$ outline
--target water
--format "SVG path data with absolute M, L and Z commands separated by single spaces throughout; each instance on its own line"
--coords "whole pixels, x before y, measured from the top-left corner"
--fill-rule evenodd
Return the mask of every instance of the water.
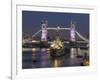
M 49 51 L 44 48 L 36 50 L 34 49 L 30 51 L 23 51 L 22 54 L 22 67 L 23 69 L 36 68 L 46 68 L 61 67 L 70 67 L 77 66 L 81 66 L 82 60 L 83 62 L 83 57 L 80 57 L 70 58 L 70 53 L 67 53 L 70 51 L 66 51 L 66 54 L 55 59 L 52 59 L 51 55 L 50 57 L 50 51 Z

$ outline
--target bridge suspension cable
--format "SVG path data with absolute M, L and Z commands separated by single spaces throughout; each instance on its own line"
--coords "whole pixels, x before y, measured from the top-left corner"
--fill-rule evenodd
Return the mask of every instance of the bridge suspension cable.
M 32 35 L 32 38 L 36 36 L 40 31 L 41 33 L 41 28 L 40 30 L 36 32 L 36 33 Z
M 79 32 L 75 31 L 78 36 L 83 40 L 87 42 L 89 42 L 89 40 L 82 36 Z

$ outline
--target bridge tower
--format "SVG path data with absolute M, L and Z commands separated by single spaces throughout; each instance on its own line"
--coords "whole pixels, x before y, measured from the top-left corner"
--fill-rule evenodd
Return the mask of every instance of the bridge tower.
M 70 27 L 70 43 L 71 41 L 70 45 L 71 43 L 73 47 L 74 46 L 76 41 L 76 37 L 74 36 L 76 36 L 75 29 L 75 25 L 71 20 Z M 72 47 L 71 49 L 70 47 L 70 58 L 75 58 L 76 56 L 76 48 Z
M 41 37 L 41 41 L 47 41 L 47 37 L 48 31 L 47 32 L 48 21 L 44 21 L 46 22 L 42 22 L 41 31 L 42 32 Z

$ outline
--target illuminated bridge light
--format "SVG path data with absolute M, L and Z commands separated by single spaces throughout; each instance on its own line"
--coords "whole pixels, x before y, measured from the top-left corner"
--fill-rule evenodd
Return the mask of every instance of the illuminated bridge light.
M 37 49 L 36 48 L 32 48 L 32 52 L 36 52 Z

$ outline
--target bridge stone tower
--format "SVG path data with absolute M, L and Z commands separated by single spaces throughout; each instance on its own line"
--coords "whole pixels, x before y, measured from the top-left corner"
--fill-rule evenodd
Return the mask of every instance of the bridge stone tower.
M 73 42 L 75 42 L 76 38 L 74 37 L 76 36 L 75 33 L 75 25 L 71 20 L 70 27 L 70 40 Z
M 41 31 L 42 29 L 41 33 L 42 31 L 41 37 L 41 41 L 47 41 L 47 37 L 48 31 L 47 32 L 48 21 L 44 21 L 46 22 L 42 22 Z
M 73 47 L 74 46 L 76 41 L 76 37 L 74 36 L 76 36 L 75 29 L 75 25 L 71 20 L 70 27 L 70 43 L 71 41 L 70 45 L 71 43 Z M 76 56 L 76 48 L 72 47 L 71 49 L 70 47 L 70 58 L 75 58 Z

